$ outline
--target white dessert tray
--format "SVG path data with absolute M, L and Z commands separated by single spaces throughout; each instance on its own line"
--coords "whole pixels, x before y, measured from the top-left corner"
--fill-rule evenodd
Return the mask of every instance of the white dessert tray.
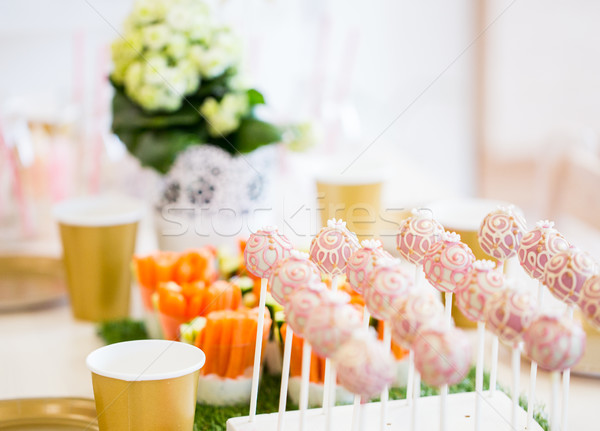
M 512 404 L 511 399 L 501 391 L 495 391 L 492 396 L 488 391 L 483 393 L 481 429 L 487 431 L 501 431 L 512 430 L 510 423 Z M 450 394 L 447 400 L 448 422 L 448 430 L 455 431 L 470 431 L 474 429 L 474 392 Z M 438 431 L 440 427 L 440 396 L 435 396 L 420 398 L 418 406 L 420 431 Z M 254 422 L 249 422 L 248 416 L 232 418 L 227 421 L 227 431 L 265 431 L 276 430 L 278 413 L 256 415 Z M 393 430 L 402 430 L 409 429 L 411 408 L 405 400 L 397 400 L 388 402 L 388 411 L 386 429 Z M 346 405 L 334 407 L 333 428 L 337 431 L 352 430 L 353 405 Z M 365 404 L 362 411 L 368 415 L 365 422 L 367 430 L 379 430 L 381 406 L 380 402 Z M 325 418 L 322 409 L 309 409 L 306 414 L 307 420 L 306 430 L 317 431 L 325 429 Z M 287 411 L 284 429 L 288 431 L 294 431 L 299 430 L 299 411 Z M 519 407 L 519 426 L 516 431 L 543 431 L 540 425 L 534 422 L 534 426 L 530 429 L 526 428 L 526 412 Z

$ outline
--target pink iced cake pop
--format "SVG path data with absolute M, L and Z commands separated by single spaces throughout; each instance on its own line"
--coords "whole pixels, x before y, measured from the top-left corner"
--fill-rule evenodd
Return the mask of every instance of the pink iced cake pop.
M 280 305 L 285 305 L 290 294 L 294 291 L 300 288 L 321 282 L 321 275 L 317 267 L 309 258 L 308 254 L 300 252 L 296 250 L 292 250 L 291 255 L 279 261 L 276 265 L 269 278 L 269 284 L 272 296 Z
M 421 331 L 413 345 L 416 369 L 420 372 L 423 381 L 432 386 L 451 385 L 462 381 L 470 369 L 471 363 L 471 346 L 468 336 L 462 331 L 454 327 L 444 325 L 437 327 L 429 327 Z
M 380 241 L 376 240 L 362 240 L 361 247 L 354 252 L 347 261 L 346 272 L 349 284 L 357 293 L 362 294 L 367 287 L 369 282 L 369 276 L 380 259 L 392 257 L 384 250 Z
M 290 294 L 284 307 L 286 321 L 292 329 L 295 335 L 302 337 L 305 331 L 306 324 L 309 317 L 315 308 L 320 305 L 323 299 L 323 295 L 327 290 L 325 283 L 317 283 L 295 290 Z
M 577 304 L 579 301 L 580 293 L 585 282 L 589 278 L 597 272 L 597 266 L 590 255 L 576 248 L 571 248 L 556 253 L 548 262 L 545 268 L 544 279 L 544 283 L 556 298 L 568 304 Z
M 524 219 L 515 211 L 513 206 L 507 207 L 500 207 L 496 210 L 488 214 L 483 220 L 479 230 L 478 237 L 479 244 L 484 252 L 490 256 L 499 260 L 506 260 L 516 255 L 519 244 L 526 230 L 526 224 Z
M 377 340 L 372 332 L 358 331 L 338 349 L 334 357 L 338 380 L 342 386 L 351 392 L 359 395 L 364 399 L 368 399 L 380 393 L 387 386 L 391 384 L 395 376 L 395 368 L 393 356 L 383 343 Z
M 536 307 L 536 302 L 533 297 L 529 292 L 507 288 L 489 299 L 485 308 L 487 327 L 505 343 L 511 346 L 515 346 L 522 340 L 523 334 L 535 317 Z
M 543 369 L 550 371 L 561 371 L 572 367 L 580 360 L 584 353 L 586 344 L 586 335 L 582 328 L 572 320 L 563 316 L 543 314 L 536 317 L 524 334 L 524 350 L 528 357 L 535 362 Z
M 249 236 L 244 252 L 244 258 L 247 270 L 252 274 L 261 278 L 268 278 L 278 261 L 290 255 L 290 253 L 293 247 L 290 241 L 284 235 L 280 234 L 276 227 L 266 227 Z
M 475 260 L 469 279 L 470 280 L 467 286 L 455 293 L 456 304 L 459 309 L 470 321 L 485 321 L 485 311 L 486 303 L 496 294 L 504 289 L 504 275 L 496 266 L 494 262 L 487 260 Z
M 331 357 L 343 343 L 351 337 L 353 332 L 359 329 L 362 325 L 362 317 L 360 312 L 353 306 L 349 304 L 350 297 L 346 293 L 326 291 L 323 296 L 322 302 L 314 308 L 307 320 L 305 328 L 305 336 L 316 354 L 322 357 Z
M 420 330 L 431 325 L 435 325 L 439 326 L 443 324 L 443 313 L 444 309 L 440 300 L 432 292 L 428 292 L 418 289 L 412 289 L 394 302 L 394 308 L 396 311 L 392 317 L 392 335 L 395 342 L 403 347 L 407 349 L 412 349 L 412 346 Z
M 364 292 L 364 297 L 366 306 L 370 314 L 377 319 L 389 321 L 396 311 L 393 305 L 395 300 L 404 295 L 414 286 L 414 278 L 405 271 L 402 267 L 399 259 L 389 258 L 380 260 L 379 265 L 373 270 L 369 279 L 369 286 Z
M 584 283 L 579 300 L 579 305 L 583 314 L 590 325 L 591 325 L 596 329 L 600 331 L 600 274 L 596 274 L 591 277 Z
M 431 283 L 434 287 L 443 292 L 453 292 L 461 289 L 467 285 L 469 281 L 469 277 L 475 257 L 470 248 L 465 244 L 460 241 L 460 235 L 449 232 L 444 232 L 440 240 L 432 245 L 425 254 L 423 261 L 423 267 L 425 276 Z
M 555 223 L 548 221 L 539 221 L 534 229 L 524 235 L 519 245 L 517 255 L 520 263 L 524 270 L 534 279 L 542 280 L 547 263 L 556 253 L 568 249 L 569 245 L 566 239 L 553 227 Z
M 421 265 L 425 254 L 433 244 L 439 240 L 444 230 L 442 226 L 437 221 L 433 219 L 430 212 L 413 209 L 412 213 L 413 215 L 402 222 L 397 238 L 397 248 L 403 258 L 412 263 L 417 265 Z
M 335 276 L 343 274 L 346 268 L 347 261 L 350 257 L 359 247 L 359 243 L 355 234 L 349 231 L 346 227 L 346 223 L 341 220 L 330 219 L 326 228 L 325 227 L 316 235 L 311 244 L 310 249 L 310 257 L 317 265 L 322 272 Z

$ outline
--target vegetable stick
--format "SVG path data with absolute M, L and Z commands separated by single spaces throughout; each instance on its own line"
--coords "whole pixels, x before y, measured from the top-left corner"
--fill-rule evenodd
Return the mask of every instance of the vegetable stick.
M 244 368 L 244 327 L 247 323 L 246 317 L 240 314 L 234 321 L 233 331 L 231 343 L 231 352 L 225 376 L 226 377 L 234 379 L 243 374 Z
M 174 265 L 177 259 L 177 253 L 163 251 L 158 253 L 153 256 L 155 266 L 156 282 L 158 283 L 172 281 L 173 279 Z
M 223 311 L 223 316 L 220 320 L 221 328 L 221 336 L 217 347 L 218 349 L 218 376 L 225 377 L 231 353 L 231 346 L 233 326 L 235 319 L 228 311 Z
M 206 356 L 206 374 L 217 373 L 217 356 L 218 351 L 217 346 L 221 333 L 221 327 L 214 318 L 215 317 L 209 315 L 207 318 L 207 325 L 205 330 L 206 332 L 204 342 L 204 349 Z

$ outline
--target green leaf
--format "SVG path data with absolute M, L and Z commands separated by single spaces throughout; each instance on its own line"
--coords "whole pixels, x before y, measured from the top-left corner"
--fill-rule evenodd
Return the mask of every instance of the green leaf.
M 236 138 L 234 143 L 238 151 L 244 153 L 250 152 L 264 145 L 266 145 L 280 141 L 282 136 L 280 129 L 271 124 L 252 118 L 246 118 L 242 120 L 239 128 L 235 135 Z
M 184 130 L 166 130 L 164 131 L 148 131 L 140 133 L 138 142 L 135 149 L 132 154 L 138 158 L 143 166 L 148 166 L 153 168 L 163 174 L 167 172 L 175 160 L 178 153 L 192 145 L 197 145 L 202 143 L 199 134 Z
M 265 100 L 263 94 L 258 91 L 258 90 L 254 89 L 250 89 L 247 91 L 248 101 L 250 107 L 261 104 L 265 104 Z
M 180 109 L 174 112 L 162 112 L 150 113 L 145 111 L 126 96 L 121 89 L 117 88 L 114 95 L 112 104 L 113 122 L 112 126 L 113 130 L 121 129 L 164 128 L 176 126 L 189 126 L 197 123 L 200 117 L 197 111 L 197 107 L 185 101 Z

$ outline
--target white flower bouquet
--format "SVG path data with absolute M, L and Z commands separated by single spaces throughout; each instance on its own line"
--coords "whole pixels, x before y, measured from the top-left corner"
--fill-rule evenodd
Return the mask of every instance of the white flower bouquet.
M 112 128 L 133 155 L 145 166 L 151 167 L 161 173 L 166 173 L 179 153 L 192 145 L 209 144 L 217 146 L 231 154 L 246 153 L 268 144 L 280 142 L 284 131 L 273 125 L 258 119 L 254 114 L 254 106 L 265 103 L 262 94 L 256 90 L 241 87 L 238 71 L 241 57 L 240 42 L 230 29 L 213 22 L 209 7 L 200 0 L 136 0 L 132 14 L 126 20 L 123 35 L 112 44 L 112 56 L 114 68 L 110 78 L 115 90 L 112 107 L 113 115 Z

